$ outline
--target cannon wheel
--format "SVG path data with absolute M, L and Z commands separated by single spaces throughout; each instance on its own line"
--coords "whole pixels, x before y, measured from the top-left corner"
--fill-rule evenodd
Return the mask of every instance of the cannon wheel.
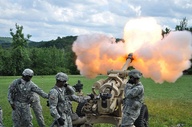
M 146 105 L 144 104 L 143 104 L 141 109 L 139 117 L 137 118 L 134 124 L 136 127 L 148 127 L 148 117 L 149 119 L 148 114 L 148 109 Z
M 143 104 L 141 109 L 139 117 L 137 118 L 134 124 L 136 127 L 148 127 L 148 121 L 149 117 L 148 114 L 148 110 L 147 105 Z M 82 102 L 80 103 L 79 103 L 76 109 L 76 113 L 77 113 L 79 117 L 85 116 L 86 115 L 81 112 L 81 111 L 86 102 Z M 81 125 L 78 126 L 77 124 L 77 127 L 80 127 Z
M 78 103 L 78 105 L 76 109 L 76 112 L 79 117 L 82 117 L 86 115 L 81 112 L 81 111 L 86 102 L 87 101 Z M 82 124 L 77 124 L 79 125 L 73 125 L 73 127 L 81 127 Z
M 86 115 L 81 112 L 81 111 L 86 102 L 87 101 L 78 103 L 78 105 L 76 109 L 76 112 L 79 117 L 85 116 Z
M 87 101 L 86 101 L 78 103 L 78 105 L 76 109 L 76 112 L 79 117 L 82 117 L 86 115 L 82 113 L 82 109 L 86 102 L 87 104 Z M 93 124 L 86 124 L 86 127 L 93 127 Z M 81 127 L 81 125 L 77 125 L 74 127 Z

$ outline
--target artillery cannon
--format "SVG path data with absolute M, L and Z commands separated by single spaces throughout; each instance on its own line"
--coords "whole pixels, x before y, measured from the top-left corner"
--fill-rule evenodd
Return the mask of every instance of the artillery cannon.
M 94 97 L 92 99 L 88 101 L 83 103 L 79 103 L 77 107 L 76 112 L 80 117 L 85 116 L 87 121 L 83 124 L 86 126 L 93 126 L 93 124 L 100 123 L 107 123 L 115 125 L 117 127 L 119 127 L 121 123 L 122 115 L 122 107 L 123 109 L 122 103 L 124 96 L 124 88 L 126 84 L 128 81 L 128 77 L 129 71 L 126 69 L 128 68 L 130 63 L 132 62 L 133 58 L 132 54 L 129 54 L 125 64 L 124 65 L 121 70 L 111 70 L 107 72 L 108 77 L 105 79 L 101 79 L 94 83 L 92 87 L 92 91 L 91 95 Z M 140 115 L 134 124 L 137 127 L 148 127 L 148 111 L 147 107 L 144 103 L 141 109 Z

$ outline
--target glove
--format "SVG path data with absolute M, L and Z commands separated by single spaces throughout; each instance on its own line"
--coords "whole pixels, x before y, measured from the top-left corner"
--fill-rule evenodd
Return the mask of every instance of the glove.
M 91 100 L 94 99 L 94 94 L 90 93 L 92 94 L 87 95 L 90 96 Z
M 64 121 L 66 121 L 64 119 L 60 117 L 58 120 L 57 118 L 57 120 L 59 124 L 60 125 L 64 125 Z

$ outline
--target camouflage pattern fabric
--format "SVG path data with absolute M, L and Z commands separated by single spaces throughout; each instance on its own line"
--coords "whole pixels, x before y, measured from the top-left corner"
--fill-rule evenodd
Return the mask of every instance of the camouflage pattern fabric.
M 70 101 L 74 101 L 78 103 L 80 103 L 81 101 L 81 103 L 85 101 L 86 100 L 92 99 L 89 97 L 91 96 L 78 96 L 74 94 L 72 95 L 66 96 L 68 97 Z
M 21 127 L 23 126 L 28 127 L 32 127 L 32 117 L 30 109 L 31 96 L 32 92 L 34 92 L 38 94 L 44 98 L 48 98 L 48 95 L 44 91 L 31 81 L 29 81 L 27 82 L 22 79 L 17 79 L 13 81 L 13 83 L 9 86 L 8 93 L 8 100 L 10 104 L 15 106 L 15 110 L 12 111 L 12 118 L 14 126 L 15 127 Z
M 121 127 L 132 127 L 135 121 L 138 117 L 140 114 L 140 112 L 142 105 L 144 97 L 144 88 L 141 82 L 137 83 L 139 84 L 134 85 L 127 83 L 124 90 L 124 95 L 125 97 L 123 107 L 123 115 L 121 125 Z
M 63 126 L 59 126 L 58 124 L 58 127 L 72 127 L 72 121 L 71 116 L 72 112 L 70 106 L 70 102 L 66 94 L 66 88 L 64 87 L 60 88 L 56 86 L 53 86 L 55 87 L 51 89 L 49 93 L 49 104 L 51 116 L 53 117 L 55 121 L 61 117 L 65 120 Z
M 40 99 L 38 94 L 34 93 L 32 95 L 31 108 L 32 108 L 34 113 L 37 120 L 37 122 L 39 126 L 40 127 L 45 127 L 44 117 L 43 116 L 42 111 L 42 107 L 40 103 Z
M 13 125 L 15 127 L 33 127 L 32 121 L 32 117 L 29 104 L 26 103 L 14 102 L 15 106 L 15 110 L 12 111 L 12 115 Z
M 3 124 L 3 111 L 1 107 L 0 108 L 0 127 L 4 127 Z

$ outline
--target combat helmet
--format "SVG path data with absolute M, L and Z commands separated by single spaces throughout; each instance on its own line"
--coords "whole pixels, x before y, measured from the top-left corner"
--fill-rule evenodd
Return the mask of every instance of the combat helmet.
M 132 77 L 140 79 L 142 77 L 142 73 L 139 71 L 135 69 L 134 69 L 130 71 L 128 75 L 129 77 L 132 76 Z
M 22 72 L 23 77 L 24 76 L 33 76 L 34 74 L 33 70 L 32 70 L 28 68 L 26 69 Z
M 55 77 L 57 79 L 55 80 L 64 81 L 68 81 L 68 77 L 67 74 L 63 73 L 64 72 L 60 72 L 58 73 L 57 73 Z

